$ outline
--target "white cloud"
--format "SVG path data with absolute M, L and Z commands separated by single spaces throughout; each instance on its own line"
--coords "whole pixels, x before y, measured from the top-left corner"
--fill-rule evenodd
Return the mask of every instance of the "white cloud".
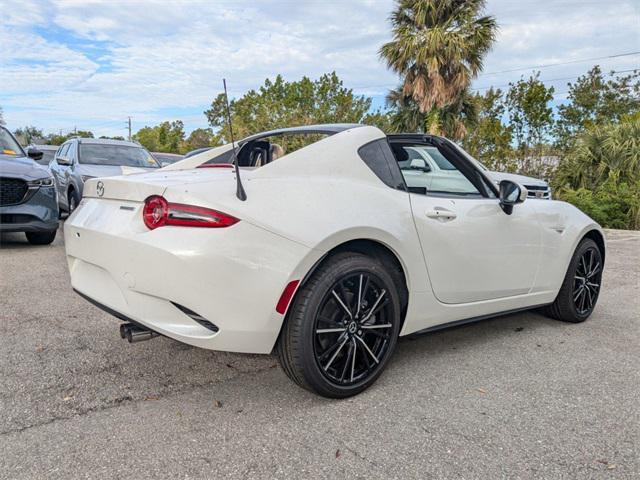
M 304 75 L 314 77 L 335 69 L 347 85 L 363 93 L 381 95 L 395 83 L 395 75 L 387 71 L 376 52 L 390 36 L 387 18 L 394 4 L 391 0 L 329 1 L 293 1 L 289 0 L 218 2 L 119 1 L 95 0 L 25 1 L 3 0 L 3 22 L 0 28 L 0 102 L 11 125 L 35 124 L 48 130 L 78 126 L 106 134 L 122 134 L 122 122 L 131 114 L 138 125 L 178 117 L 186 118 L 190 127 L 202 126 L 206 119 L 200 114 L 221 89 L 221 77 L 228 78 L 233 96 L 260 85 L 265 78 L 281 73 L 288 79 L 297 79 Z M 488 13 L 496 15 L 502 27 L 495 47 L 486 60 L 486 73 L 530 65 L 545 64 L 639 49 L 639 12 L 632 0 L 608 5 L 601 2 L 525 0 L 519 2 L 489 1 Z M 583 73 L 590 63 L 548 69 L 548 78 Z M 480 77 L 476 85 L 507 83 L 525 72 Z M 609 65 L 637 65 L 639 56 L 608 60 Z

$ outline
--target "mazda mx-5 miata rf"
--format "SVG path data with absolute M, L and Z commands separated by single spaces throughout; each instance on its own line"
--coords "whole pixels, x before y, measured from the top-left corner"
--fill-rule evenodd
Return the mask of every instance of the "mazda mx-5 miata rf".
M 428 331 L 508 312 L 541 307 L 553 319 L 579 323 L 591 315 L 600 291 L 606 243 L 600 226 L 570 204 L 552 200 L 528 199 L 525 187 L 505 179 L 497 186 L 465 151 L 445 138 L 428 135 L 386 135 L 376 127 L 357 125 L 317 125 L 266 132 L 238 141 L 235 155 L 231 144 L 209 150 L 152 173 L 88 180 L 80 206 L 65 223 L 65 244 L 73 288 L 86 299 L 122 320 L 120 334 L 132 342 L 161 335 L 205 349 L 258 353 L 276 352 L 286 374 L 299 385 L 328 397 L 346 397 L 365 390 L 378 378 L 388 363 L 399 336 Z M 448 174 L 433 176 L 424 163 L 411 161 L 417 156 L 435 160 Z M 230 161 L 236 158 L 239 177 Z

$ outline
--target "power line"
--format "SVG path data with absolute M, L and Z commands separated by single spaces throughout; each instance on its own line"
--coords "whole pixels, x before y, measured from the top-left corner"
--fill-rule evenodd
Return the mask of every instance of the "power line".
M 479 76 L 484 76 L 516 72 L 520 71 L 537 69 L 579 63 L 590 61 L 600 60 L 630 56 L 639 55 L 640 51 L 633 51 L 635 52 L 630 52 L 598 57 L 594 57 L 576 60 L 572 60 L 550 64 L 529 66 L 500 71 L 483 73 L 479 74 Z M 352 87 L 352 89 L 384 88 L 392 88 L 392 84 L 386 84 L 382 85 L 378 85 L 360 86 Z
M 539 79 L 543 83 L 566 80 L 573 80 L 584 76 L 584 74 L 575 76 L 549 79 Z M 509 84 L 497 85 L 492 85 L 480 87 L 471 88 L 471 90 L 478 91 L 483 90 L 487 90 L 491 88 L 505 88 L 511 86 L 510 82 Z M 624 70 L 612 71 L 604 75 L 611 76 L 617 74 L 633 72 L 640 70 L 640 66 L 638 69 L 630 69 Z
M 479 76 L 483 76 L 515 72 L 524 70 L 535 69 L 547 68 L 555 66 L 559 66 L 563 65 L 579 63 L 590 61 L 600 60 L 614 58 L 629 56 L 632 56 L 640 54 L 640 51 L 633 51 L 635 52 L 630 52 L 606 56 L 567 61 L 548 64 L 531 66 L 499 71 L 483 73 L 479 74 Z

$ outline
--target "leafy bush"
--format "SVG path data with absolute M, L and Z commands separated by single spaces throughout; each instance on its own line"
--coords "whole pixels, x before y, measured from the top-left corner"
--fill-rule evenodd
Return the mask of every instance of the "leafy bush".
M 626 183 L 617 184 L 611 180 L 602 184 L 594 190 L 583 188 L 563 190 L 559 195 L 561 199 L 574 205 L 591 217 L 605 228 L 628 229 L 640 229 L 640 181 L 631 186 Z
M 595 126 L 580 134 L 561 162 L 555 174 L 553 185 L 560 198 L 578 207 L 605 227 L 613 228 L 632 229 L 640 228 L 640 115 L 636 114 L 625 117 L 620 123 Z

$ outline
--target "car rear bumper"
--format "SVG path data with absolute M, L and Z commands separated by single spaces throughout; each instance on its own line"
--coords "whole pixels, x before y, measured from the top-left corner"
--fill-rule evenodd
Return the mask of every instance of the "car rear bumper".
M 306 258 L 310 257 L 310 249 L 243 221 L 228 228 L 217 229 L 174 227 L 163 227 L 150 231 L 143 224 L 141 218 L 141 203 L 112 200 L 84 199 L 81 205 L 65 223 L 64 235 L 72 286 L 78 293 L 111 310 L 116 317 L 129 319 L 159 333 L 185 343 L 209 349 L 253 353 L 269 353 L 275 344 L 283 319 L 275 307 L 285 287 L 291 279 L 302 277 Z M 217 331 L 206 325 L 208 321 Z
M 34 194 L 29 196 L 27 201 L 14 205 L 4 206 L 0 206 L 0 231 L 5 232 L 42 232 L 56 230 L 58 227 L 58 209 L 55 188 L 51 187 L 41 187 Z

